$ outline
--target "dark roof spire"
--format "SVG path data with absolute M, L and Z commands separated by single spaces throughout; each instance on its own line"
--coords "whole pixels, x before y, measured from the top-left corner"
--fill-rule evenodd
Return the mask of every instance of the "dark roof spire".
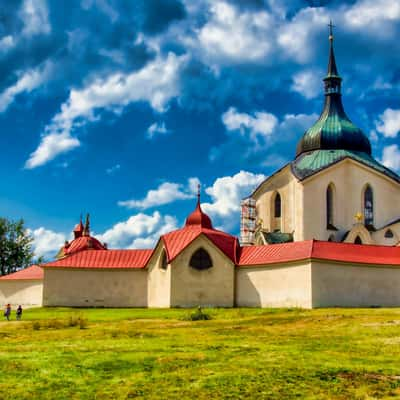
M 89 236 L 90 234 L 90 217 L 89 213 L 87 213 L 86 218 L 85 225 L 84 229 L 83 236 Z
M 340 78 L 337 69 L 334 52 L 333 43 L 334 38 L 333 33 L 333 29 L 336 25 L 333 25 L 332 21 L 331 20 L 329 24 L 328 23 L 330 35 L 329 33 L 330 51 L 329 60 L 328 65 L 327 78 L 334 77 Z
M 200 182 L 197 186 L 197 205 L 200 205 L 201 189 L 201 187 Z

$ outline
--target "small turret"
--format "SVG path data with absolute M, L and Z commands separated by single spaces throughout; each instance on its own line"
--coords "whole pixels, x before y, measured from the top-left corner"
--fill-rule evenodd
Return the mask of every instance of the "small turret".
M 82 221 L 82 214 L 80 217 L 80 221 L 75 227 L 73 231 L 74 237 L 76 239 L 82 236 L 84 229 L 84 227 Z

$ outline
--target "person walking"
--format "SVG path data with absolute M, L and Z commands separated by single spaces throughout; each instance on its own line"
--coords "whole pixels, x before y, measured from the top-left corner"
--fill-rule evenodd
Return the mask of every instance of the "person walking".
M 11 305 L 9 304 L 7 304 L 4 314 L 4 315 L 8 321 L 10 320 L 11 310 Z
M 19 305 L 16 312 L 16 318 L 17 320 L 21 320 L 22 314 L 22 312 L 23 310 L 21 305 Z

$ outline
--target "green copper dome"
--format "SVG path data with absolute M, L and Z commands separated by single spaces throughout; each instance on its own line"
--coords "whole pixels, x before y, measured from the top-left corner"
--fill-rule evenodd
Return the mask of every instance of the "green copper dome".
M 342 105 L 341 94 L 341 79 L 337 70 L 333 48 L 333 36 L 331 32 L 330 38 L 330 53 L 327 76 L 324 78 L 325 90 L 325 101 L 324 108 L 318 120 L 304 135 L 297 145 L 297 149 L 296 156 L 306 152 L 317 150 L 347 150 L 365 153 L 371 156 L 371 145 L 367 136 L 355 125 L 350 120 L 347 116 Z

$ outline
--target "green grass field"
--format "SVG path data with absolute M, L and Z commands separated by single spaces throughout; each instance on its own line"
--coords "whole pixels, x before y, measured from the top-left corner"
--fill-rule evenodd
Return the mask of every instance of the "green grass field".
M 322 309 L 318 310 L 220 309 L 204 310 L 213 318 L 208 321 L 191 321 L 186 318 L 194 310 L 92 309 L 57 309 L 26 309 L 22 321 L 0 322 L 0 399 L 176 399 L 337 399 L 377 399 L 400 398 L 400 309 Z M 88 324 L 83 330 L 69 322 L 72 315 L 74 319 L 79 313 Z

